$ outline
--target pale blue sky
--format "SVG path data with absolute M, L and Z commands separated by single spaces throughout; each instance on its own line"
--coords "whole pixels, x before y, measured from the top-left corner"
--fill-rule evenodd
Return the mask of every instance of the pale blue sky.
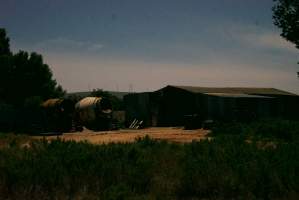
M 168 84 L 202 86 L 221 86 L 274 87 L 299 93 L 299 80 L 295 77 L 299 67 L 296 63 L 299 59 L 299 50 L 279 36 L 279 30 L 272 23 L 272 18 L 271 8 L 273 4 L 272 0 L 147 0 L 72 0 L 0 0 L 0 27 L 6 28 L 11 39 L 11 47 L 15 52 L 20 49 L 37 52 L 43 54 L 45 62 L 49 64 L 58 82 L 69 91 L 82 91 L 94 88 L 102 88 L 108 90 L 115 90 L 128 91 L 131 84 L 134 91 L 146 91 L 158 89 Z

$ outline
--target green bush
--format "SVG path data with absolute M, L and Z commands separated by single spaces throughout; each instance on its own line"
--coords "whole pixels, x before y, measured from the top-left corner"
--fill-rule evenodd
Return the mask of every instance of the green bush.
M 281 120 L 262 120 L 264 121 L 259 121 L 248 123 L 230 122 L 232 123 L 216 123 L 212 130 L 212 136 L 231 135 L 236 135 L 253 138 L 260 139 L 275 139 L 279 140 L 288 141 L 298 140 L 299 136 L 299 121 Z
M 2 147 L 0 151 L 0 199 L 146 199 L 276 199 L 299 198 L 299 147 L 298 142 L 278 143 L 275 148 L 259 148 L 258 142 L 247 143 L 242 137 L 223 136 L 210 140 L 206 140 L 183 145 L 151 140 L 150 138 L 138 139 L 135 143 L 125 144 L 93 145 L 86 142 L 76 142 L 56 140 L 49 142 L 45 140 L 32 142 L 29 147 L 24 147 L 17 142 L 10 146 Z

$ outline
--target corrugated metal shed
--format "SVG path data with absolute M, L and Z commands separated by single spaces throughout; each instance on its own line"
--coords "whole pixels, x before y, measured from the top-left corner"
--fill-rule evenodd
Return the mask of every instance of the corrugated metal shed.
M 165 87 L 172 87 L 181 89 L 194 93 L 225 93 L 242 94 L 265 95 L 283 95 L 292 96 L 296 96 L 298 95 L 288 92 L 284 91 L 274 88 L 262 88 L 242 87 L 205 87 L 185 86 L 180 86 L 170 85 Z M 164 88 L 160 89 L 163 90 L 163 89 Z
M 187 122 L 185 116 L 198 116 L 198 120 L 205 120 L 209 119 L 223 121 L 235 120 L 244 121 L 256 120 L 266 118 L 275 118 L 298 119 L 298 109 L 299 95 L 273 88 L 216 87 L 218 88 L 206 87 L 182 86 L 174 86 L 170 85 L 148 94 L 138 93 L 131 95 L 127 95 L 125 99 L 126 115 L 127 120 L 131 121 L 135 119 L 143 120 L 147 126 L 180 126 Z
M 257 95 L 241 94 L 229 93 L 204 93 L 204 94 L 212 96 L 231 98 L 270 98 L 270 99 L 274 97 L 272 97 Z

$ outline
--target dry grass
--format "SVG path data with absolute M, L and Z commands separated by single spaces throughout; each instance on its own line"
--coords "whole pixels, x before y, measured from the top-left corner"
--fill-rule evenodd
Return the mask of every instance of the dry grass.
M 137 130 L 125 129 L 114 131 L 100 131 L 96 132 L 86 129 L 82 132 L 68 133 L 64 133 L 63 135 L 55 136 L 45 136 L 44 138 L 48 140 L 52 140 L 58 138 L 67 141 L 87 141 L 94 144 L 121 143 L 134 142 L 138 138 L 143 138 L 148 135 L 151 139 L 160 140 L 165 140 L 178 143 L 186 143 L 194 141 L 198 141 L 207 137 L 208 132 L 210 131 L 201 129 L 193 130 L 184 130 L 183 128 L 173 127 L 162 128 L 158 128 L 151 128 L 141 129 Z M 38 136 L 32 136 L 36 139 L 40 139 L 44 137 Z

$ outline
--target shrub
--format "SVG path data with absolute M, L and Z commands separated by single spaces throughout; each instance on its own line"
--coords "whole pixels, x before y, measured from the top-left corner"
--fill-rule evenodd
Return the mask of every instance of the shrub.
M 212 136 L 231 135 L 236 135 L 253 138 L 258 139 L 265 139 L 289 141 L 298 140 L 299 132 L 299 121 L 281 120 L 262 120 L 264 121 L 259 121 L 248 123 L 240 123 L 236 122 L 226 123 L 216 123 L 212 130 Z
M 294 197 L 294 199 L 299 197 L 299 175 L 298 171 L 299 165 L 299 147 L 298 142 L 294 141 L 287 143 L 278 143 L 276 148 L 259 148 L 256 142 L 247 143 L 243 137 L 233 136 L 221 136 L 211 140 L 206 140 L 183 145 L 151 140 L 150 138 L 139 139 L 135 142 L 130 144 L 119 144 L 93 145 L 86 142 L 76 142 L 56 140 L 49 142 L 45 140 L 33 141 L 29 147 L 24 147 L 17 142 L 10 146 L 2 147 L 0 151 L 0 199 L 233 199 L 277 199 Z

